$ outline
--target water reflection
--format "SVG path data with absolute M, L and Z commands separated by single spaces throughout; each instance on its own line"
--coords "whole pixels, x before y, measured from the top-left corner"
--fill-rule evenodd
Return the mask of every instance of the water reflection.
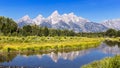
M 89 53 L 90 51 L 91 50 L 93 49 L 88 49 L 88 50 L 75 51 L 65 52 L 56 52 L 58 53 L 54 52 L 53 52 L 42 54 L 39 53 L 33 54 L 35 52 L 31 52 L 29 53 L 28 51 L 27 56 L 25 53 L 21 54 L 17 54 L 15 53 L 11 54 L 5 53 L 7 54 L 0 54 L 0 58 L 1 56 L 0 61 L 1 62 L 9 62 L 13 60 L 11 59 L 13 59 L 17 56 L 21 56 L 25 58 L 29 58 L 31 56 L 35 56 L 41 59 L 43 56 L 48 56 L 55 62 L 57 62 L 58 59 L 61 58 L 65 60 L 71 60 L 71 61 L 75 58 L 79 56 L 82 56 Z M 30 53 L 31 53 L 31 54 L 30 55 Z
M 119 45 L 118 46 L 116 42 L 116 45 L 114 42 L 115 45 L 114 46 L 112 45 L 113 46 L 106 44 L 109 42 L 105 43 L 98 47 L 99 50 L 104 53 L 108 54 L 112 54 L 116 55 L 120 54 L 120 50 Z
M 32 67 L 50 68 L 80 68 L 82 65 L 87 64 L 93 61 L 103 59 L 101 58 L 117 55 L 115 54 L 120 54 L 120 49 L 118 43 L 114 44 L 114 46 L 112 45 L 107 44 L 110 42 L 105 42 L 107 43 L 103 42 L 105 43 L 101 43 L 101 45 L 96 48 L 86 49 L 86 50 L 70 51 L 72 50 L 64 51 L 64 50 L 59 52 L 55 51 L 56 52 L 49 52 L 51 53 L 47 52 L 28 52 L 20 54 L 0 54 L 0 65 L 11 66 L 25 66 L 29 68 Z
M 113 46 L 118 45 L 120 48 L 120 42 L 116 41 L 111 41 L 107 40 L 103 42 L 109 46 Z

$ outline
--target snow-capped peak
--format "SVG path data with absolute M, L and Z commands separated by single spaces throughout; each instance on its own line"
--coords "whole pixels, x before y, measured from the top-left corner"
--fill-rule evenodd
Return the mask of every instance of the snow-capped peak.
M 61 20 L 61 15 L 57 12 L 59 11 L 54 11 L 48 18 L 48 19 L 52 24 L 56 24 L 57 23 Z
M 34 24 L 32 19 L 27 15 L 24 16 L 17 21 L 17 22 L 19 26 L 19 27 L 23 27 L 25 25 Z
M 33 19 L 33 22 L 37 25 L 41 25 L 39 24 L 43 22 L 42 21 L 44 20 L 44 17 L 42 15 L 38 15 L 37 17 Z
M 67 23 L 71 22 L 79 24 L 79 23 L 84 22 L 88 22 L 88 20 L 81 17 L 76 16 L 73 12 L 68 14 L 63 14 L 62 16 L 62 20 Z
M 114 29 L 120 30 L 120 19 L 112 19 L 110 20 L 106 20 L 102 22 L 103 25 L 109 28 L 113 28 Z
M 23 16 L 20 20 L 19 18 L 18 23 L 31 23 L 32 25 L 33 22 L 31 18 L 30 19 L 29 15 L 27 15 Z
M 25 21 L 30 20 L 30 19 L 29 15 L 26 15 L 22 17 L 21 20 Z
M 57 10 L 55 11 L 50 15 L 51 17 L 60 16 L 59 12 Z
M 39 19 L 39 18 L 43 18 L 43 16 L 39 14 L 36 18 Z

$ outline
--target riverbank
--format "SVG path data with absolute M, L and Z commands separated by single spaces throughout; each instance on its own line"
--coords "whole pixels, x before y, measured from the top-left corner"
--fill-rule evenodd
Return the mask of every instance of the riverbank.
M 0 39 L 0 52 L 10 52 L 17 51 L 21 52 L 24 51 L 32 51 L 47 50 L 57 50 L 69 48 L 78 49 L 83 49 L 90 48 L 98 46 L 101 42 L 101 41 L 105 40 L 103 38 L 99 38 L 98 40 L 98 38 L 94 38 L 80 37 L 40 37 L 36 36 L 20 37 L 11 37 L 1 36 Z
M 115 37 L 117 38 L 105 38 L 106 41 L 118 42 L 120 42 L 120 37 Z
M 109 58 L 105 58 L 99 61 L 96 61 L 91 63 L 87 65 L 85 65 L 81 68 L 120 68 L 120 56 L 114 56 L 116 57 Z
M 89 64 L 83 66 L 82 68 L 120 68 L 120 55 L 119 55 L 112 57 L 108 57 L 98 61 L 95 61 Z M 105 39 L 105 41 L 104 42 L 108 45 L 112 47 L 116 45 L 119 47 L 120 47 L 120 37 L 116 37 L 118 38 L 109 38 Z

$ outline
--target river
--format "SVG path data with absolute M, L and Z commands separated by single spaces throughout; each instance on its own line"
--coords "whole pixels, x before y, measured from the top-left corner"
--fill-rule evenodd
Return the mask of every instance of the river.
M 36 52 L 30 53 L 8 53 L 0 54 L 0 66 L 3 67 L 8 67 L 10 66 L 11 68 L 17 66 L 15 67 L 26 68 L 79 68 L 84 65 L 92 62 L 98 60 L 100 60 L 106 57 L 111 57 L 117 54 L 120 54 L 120 49 L 117 44 L 112 45 L 112 46 L 108 44 L 104 43 L 101 43 L 98 47 L 94 48 L 93 48 L 82 50 L 69 51 L 71 50 L 67 51 L 57 52 L 58 51 L 46 53 L 45 52 L 43 53 L 39 52 L 35 53 Z

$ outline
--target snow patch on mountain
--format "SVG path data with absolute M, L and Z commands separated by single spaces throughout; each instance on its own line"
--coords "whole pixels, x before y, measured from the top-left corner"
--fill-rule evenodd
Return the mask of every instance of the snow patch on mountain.
M 43 21 L 45 19 L 42 15 L 38 15 L 37 17 L 33 19 L 33 21 L 36 25 L 40 25 Z
M 116 30 L 120 30 L 120 19 L 114 19 L 110 20 L 106 20 L 103 22 L 102 23 L 103 25 L 109 28 L 116 29 Z

